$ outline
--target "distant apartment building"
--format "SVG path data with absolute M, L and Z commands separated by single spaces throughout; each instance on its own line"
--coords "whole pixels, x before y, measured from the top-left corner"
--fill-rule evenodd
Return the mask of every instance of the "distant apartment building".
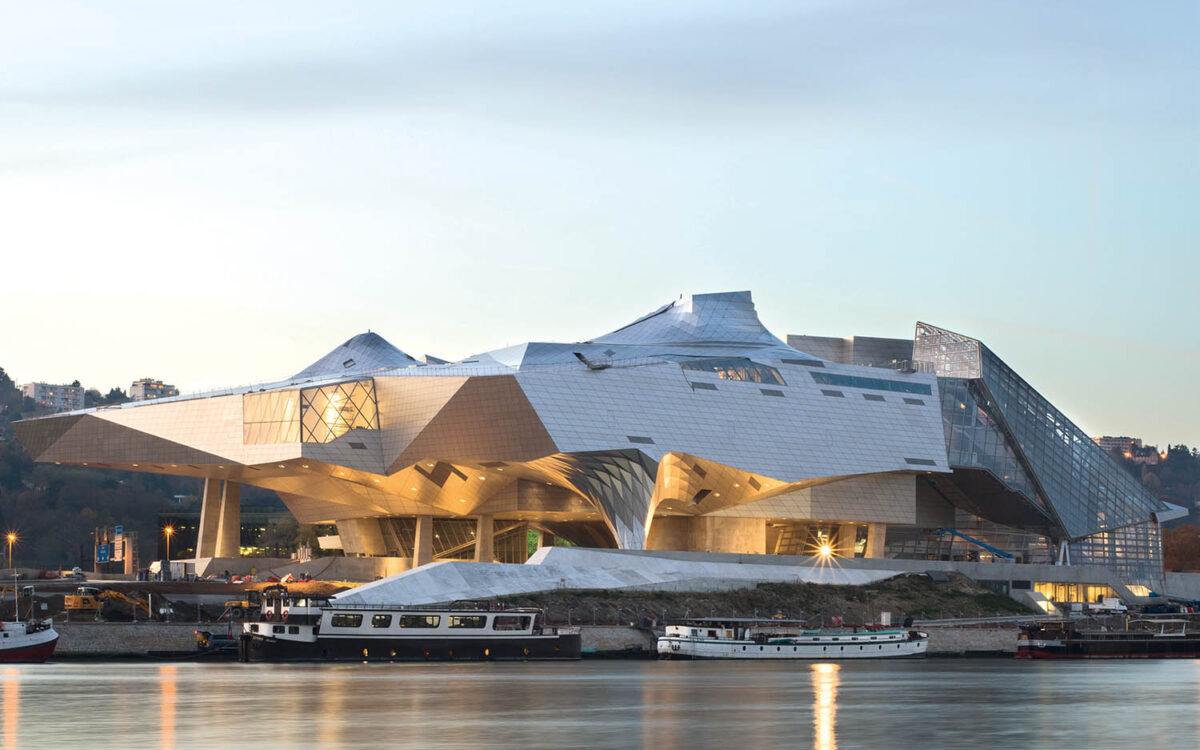
M 1138 464 L 1156 465 L 1167 456 L 1164 452 L 1160 454 L 1156 446 L 1150 445 L 1144 445 L 1142 439 L 1125 436 L 1101 436 L 1091 438 L 1104 452 L 1115 453 Z
M 143 378 L 132 383 L 130 391 L 130 397 L 132 401 L 141 401 L 165 398 L 179 395 L 179 390 L 173 385 L 165 384 L 161 381 L 148 378 Z
M 41 407 L 49 409 L 54 412 L 63 412 L 83 409 L 85 405 L 84 388 L 78 385 L 59 385 L 36 382 L 22 385 L 22 392 L 24 396 L 33 400 Z
M 1126 436 L 1101 436 L 1091 438 L 1101 449 L 1107 452 L 1132 453 L 1136 450 L 1142 448 L 1142 440 L 1138 438 L 1134 438 Z

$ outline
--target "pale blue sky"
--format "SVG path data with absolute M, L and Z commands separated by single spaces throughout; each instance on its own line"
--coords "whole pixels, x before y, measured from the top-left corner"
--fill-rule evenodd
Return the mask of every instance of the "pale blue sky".
M 526 340 L 580 340 L 615 328 L 685 292 L 752 289 L 763 320 L 777 334 L 910 336 L 918 318 L 980 338 L 1088 431 L 1200 445 L 1197 189 L 1200 185 L 1199 6 L 1189 3 L 855 2 L 717 3 L 24 3 L 0 0 L 0 243 L 5 258 L 0 363 L 18 380 L 80 381 L 103 390 L 151 375 L 191 390 L 288 376 L 355 333 L 371 328 L 411 354 L 453 358 Z

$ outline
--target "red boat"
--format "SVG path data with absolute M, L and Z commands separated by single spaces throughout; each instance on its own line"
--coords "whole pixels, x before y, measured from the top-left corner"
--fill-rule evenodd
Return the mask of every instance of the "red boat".
M 59 636 L 52 626 L 51 620 L 31 620 L 27 622 L 0 622 L 0 662 L 8 663 L 17 662 L 43 662 L 51 656 L 56 646 Z

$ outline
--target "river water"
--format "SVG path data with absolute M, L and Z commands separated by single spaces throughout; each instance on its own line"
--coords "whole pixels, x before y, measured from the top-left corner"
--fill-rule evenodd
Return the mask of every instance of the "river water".
M 795 748 L 1072 748 L 1197 747 L 1200 722 L 1200 661 L 1026 662 L 1007 660 L 929 659 L 898 662 L 786 663 L 595 661 L 564 663 L 273 665 L 206 663 L 65 662 L 0 667 L 0 738 L 5 748 L 376 747 L 427 748 L 733 748 L 740 750 Z

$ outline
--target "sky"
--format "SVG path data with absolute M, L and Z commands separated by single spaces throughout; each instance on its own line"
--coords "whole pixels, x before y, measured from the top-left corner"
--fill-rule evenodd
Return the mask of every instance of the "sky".
M 1088 432 L 1200 446 L 1200 242 L 1200 113 L 1197 3 L 1085 2 L 633 2 L 77 3 L 0 1 L 0 365 L 17 381 L 80 382 L 103 392 L 149 375 L 190 391 L 278 379 L 296 372 L 351 336 L 370 328 L 410 354 L 455 359 L 522 341 L 577 341 L 603 334 L 685 293 L 752 289 L 761 319 L 776 334 L 911 336 L 917 319 L 979 338 Z

